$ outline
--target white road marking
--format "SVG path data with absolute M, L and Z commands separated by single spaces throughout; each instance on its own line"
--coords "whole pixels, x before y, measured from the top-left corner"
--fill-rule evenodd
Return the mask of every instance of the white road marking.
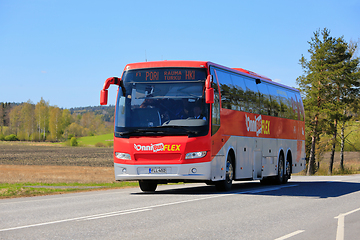
M 41 223 L 21 226 L 3 229 L 0 229 L 0 232 L 8 231 L 41 226 L 60 223 L 74 221 L 79 221 L 92 220 L 109 217 L 122 215 L 141 212 L 152 210 L 152 209 L 162 207 L 180 204 L 192 202 L 205 200 L 228 196 L 233 196 L 238 194 L 251 193 L 257 193 L 271 191 L 278 190 L 282 188 L 298 186 L 298 185 L 285 185 L 283 186 L 273 187 L 269 188 L 265 188 L 253 190 L 237 192 L 231 192 L 223 194 L 214 195 L 200 198 L 186 200 L 180 201 L 161 204 L 150 206 L 132 209 L 113 212 L 106 213 L 87 216 L 60 220 Z
M 41 226 L 59 223 L 74 221 L 87 220 L 102 218 L 113 216 L 122 215 L 140 212 L 152 210 L 148 208 L 146 209 L 137 209 L 125 210 L 116 212 L 101 214 L 94 215 L 81 217 L 67 219 L 55 221 L 48 222 L 36 224 L 22 226 L 4 229 L 0 229 L 0 232 L 15 230 L 33 227 Z
M 108 214 L 101 214 L 88 217 L 87 217 L 83 219 L 77 221 L 84 221 L 97 219 L 109 217 L 122 215 L 141 212 L 152 210 L 153 209 L 139 209 L 141 210 L 137 210 L 125 212 L 114 213 Z
M 296 235 L 301 233 L 305 231 L 306 230 L 298 230 L 296 231 L 291 233 L 276 239 L 274 240 L 284 240 Z
M 337 230 L 336 240 L 344 240 L 344 234 L 345 222 L 344 224 L 345 216 L 346 216 L 358 211 L 360 211 L 360 208 L 353 210 L 343 214 L 338 214 L 340 215 L 336 217 L 334 217 L 338 219 L 338 223 Z

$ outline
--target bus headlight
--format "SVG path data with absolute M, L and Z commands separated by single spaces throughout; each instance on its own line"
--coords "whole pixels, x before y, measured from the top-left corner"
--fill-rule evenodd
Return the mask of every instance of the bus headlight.
M 130 154 L 126 153 L 122 153 L 116 152 L 115 153 L 116 158 L 124 160 L 131 160 L 131 158 Z
M 185 159 L 192 159 L 205 157 L 207 153 L 206 151 L 202 151 L 200 152 L 195 152 L 187 153 L 185 157 Z

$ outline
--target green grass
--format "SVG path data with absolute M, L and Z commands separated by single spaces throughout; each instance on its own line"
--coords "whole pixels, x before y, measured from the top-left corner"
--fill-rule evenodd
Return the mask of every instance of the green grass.
M 138 182 L 115 182 L 113 183 L 97 183 L 91 184 L 69 183 L 58 183 L 54 184 L 40 183 L 16 183 L 12 184 L 4 183 L 0 183 L 0 198 L 26 197 L 44 195 L 56 194 L 77 192 L 93 190 L 108 189 L 118 188 L 133 187 L 138 187 Z
M 112 133 L 107 134 L 94 136 L 90 136 L 78 138 L 78 142 L 80 146 L 94 146 L 98 143 L 102 143 L 106 146 L 107 146 L 111 147 L 113 142 L 114 134 Z

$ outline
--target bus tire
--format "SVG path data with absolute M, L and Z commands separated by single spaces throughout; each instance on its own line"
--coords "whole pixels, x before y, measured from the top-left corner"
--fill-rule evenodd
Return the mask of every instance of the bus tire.
M 279 158 L 278 167 L 278 171 L 277 175 L 275 179 L 275 183 L 278 184 L 282 184 L 284 181 L 284 158 L 283 154 L 280 154 Z
M 291 164 L 289 160 L 287 158 L 285 162 L 284 175 L 283 182 L 284 184 L 287 183 L 291 176 L 291 167 L 290 163 Z
M 225 180 L 220 181 L 216 182 L 215 183 L 216 189 L 219 191 L 227 191 L 231 190 L 232 186 L 232 182 L 234 177 L 234 168 L 233 163 L 230 156 L 228 156 L 226 164 L 226 175 Z
M 153 192 L 155 191 L 157 187 L 157 183 L 156 181 L 148 180 L 139 180 L 139 184 L 140 188 L 143 192 Z

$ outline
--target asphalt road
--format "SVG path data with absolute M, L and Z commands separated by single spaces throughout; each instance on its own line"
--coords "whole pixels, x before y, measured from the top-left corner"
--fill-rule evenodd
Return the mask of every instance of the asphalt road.
M 50 196 L 0 200 L 0 239 L 252 239 L 318 239 L 360 239 L 360 175 L 348 175 L 350 176 L 312 177 L 294 176 L 287 185 L 264 186 L 257 182 L 237 182 L 231 192 L 217 193 L 214 187 L 203 184 L 169 185 L 158 186 L 157 192 L 153 194 L 142 193 L 138 188 L 91 192 Z

